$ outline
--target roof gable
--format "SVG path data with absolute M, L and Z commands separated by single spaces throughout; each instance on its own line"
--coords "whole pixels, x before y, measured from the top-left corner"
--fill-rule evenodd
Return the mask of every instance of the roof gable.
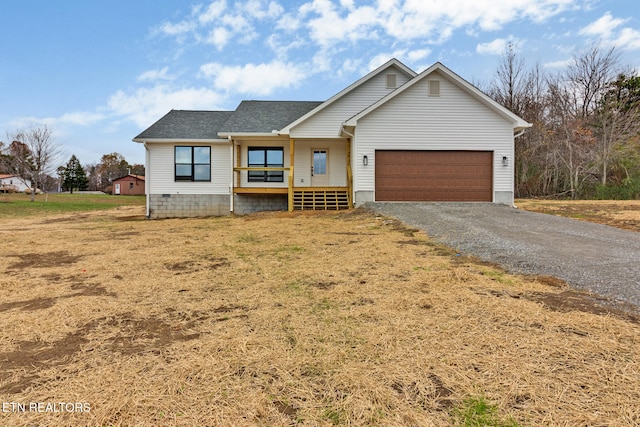
M 411 79 L 415 77 L 416 73 L 398 60 L 394 58 L 366 75 L 315 108 L 296 120 L 281 128 L 279 133 L 284 134 L 290 134 L 292 128 L 300 124 L 321 111 L 325 109 L 373 78 L 390 69 L 390 68 L 394 68 L 403 73 Z
M 501 105 L 439 62 L 437 62 L 414 78 L 396 90 L 352 117 L 344 123 L 347 126 L 356 126 L 359 119 L 365 116 L 405 91 L 410 90 L 411 87 L 425 78 L 437 72 L 455 85 L 490 109 L 494 111 L 507 120 L 513 123 L 514 130 L 521 130 L 532 126 L 527 122 Z

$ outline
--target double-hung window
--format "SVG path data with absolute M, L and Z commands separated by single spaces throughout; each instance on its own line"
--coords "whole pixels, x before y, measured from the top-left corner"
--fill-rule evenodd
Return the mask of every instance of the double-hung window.
M 211 181 L 211 147 L 205 146 L 175 146 L 175 181 Z
M 282 147 L 248 147 L 248 167 L 284 167 L 284 151 Z M 284 172 L 282 171 L 248 171 L 248 182 L 283 182 Z

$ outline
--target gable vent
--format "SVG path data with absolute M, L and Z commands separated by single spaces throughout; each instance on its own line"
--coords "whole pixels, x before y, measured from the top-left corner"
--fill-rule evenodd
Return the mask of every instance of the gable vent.
M 440 96 L 440 81 L 438 80 L 429 80 L 429 96 Z
M 397 83 L 396 74 L 386 74 L 386 88 L 389 89 L 394 89 L 397 87 Z

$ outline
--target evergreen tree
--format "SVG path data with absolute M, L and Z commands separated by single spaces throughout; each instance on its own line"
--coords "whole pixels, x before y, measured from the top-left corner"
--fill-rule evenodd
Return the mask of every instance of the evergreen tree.
M 60 173 L 62 180 L 62 190 L 69 190 L 72 194 L 74 189 L 81 191 L 87 189 L 88 184 L 88 180 L 84 169 L 75 155 L 72 155 L 66 166 L 61 168 Z

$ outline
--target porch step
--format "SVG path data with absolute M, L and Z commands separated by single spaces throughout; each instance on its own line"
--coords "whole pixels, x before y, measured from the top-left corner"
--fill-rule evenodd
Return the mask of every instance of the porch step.
M 349 209 L 349 195 L 347 190 L 294 190 L 293 195 L 293 205 L 295 210 L 342 210 Z

